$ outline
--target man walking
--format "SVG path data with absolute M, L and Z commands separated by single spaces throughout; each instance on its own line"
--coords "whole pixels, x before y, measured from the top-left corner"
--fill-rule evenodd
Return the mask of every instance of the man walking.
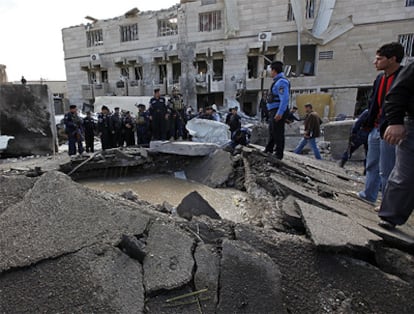
M 280 61 L 275 61 L 270 65 L 272 77 L 274 81 L 271 86 L 268 93 L 267 102 L 269 125 L 269 139 L 264 152 L 271 153 L 275 150 L 276 159 L 282 160 L 283 156 L 285 141 L 285 121 L 288 111 L 289 97 L 290 83 L 285 76 L 283 72 L 283 63 Z
M 400 64 L 404 56 L 404 47 L 399 43 L 394 42 L 381 46 L 377 51 L 374 63 L 377 70 L 382 71 L 377 77 L 373 86 L 373 91 L 369 103 L 367 125 L 371 130 L 368 136 L 368 149 L 366 161 L 366 170 L 365 189 L 356 194 L 362 199 L 371 203 L 376 202 L 380 187 L 383 194 L 390 173 L 395 163 L 395 146 L 391 145 L 380 138 L 380 129 L 384 122 L 384 114 L 383 107 L 385 96 L 390 89 L 401 68 Z
M 386 119 L 388 124 L 383 137 L 386 142 L 391 145 L 397 145 L 396 150 L 396 160 L 395 165 L 389 177 L 384 193 L 379 213 L 378 214 L 381 219 L 379 223 L 380 226 L 387 229 L 392 229 L 397 225 L 401 225 L 405 223 L 411 214 L 414 208 L 414 112 L 414 62 L 403 69 L 396 80 L 394 85 L 387 95 L 384 108 Z
M 322 159 L 318 148 L 316 142 L 316 138 L 320 136 L 320 125 L 322 121 L 317 113 L 313 111 L 313 106 L 308 102 L 305 106 L 306 116 L 304 122 L 304 136 L 299 143 L 295 149 L 293 153 L 300 154 L 305 146 L 309 143 L 314 153 L 316 159 Z

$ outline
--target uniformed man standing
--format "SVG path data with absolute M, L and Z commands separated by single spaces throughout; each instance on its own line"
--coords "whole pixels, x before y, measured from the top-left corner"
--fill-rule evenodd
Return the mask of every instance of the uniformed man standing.
M 275 157 L 281 160 L 283 156 L 285 141 L 285 120 L 288 113 L 290 83 L 283 73 L 283 63 L 280 61 L 274 61 L 271 65 L 271 74 L 274 81 L 269 89 L 267 103 L 269 126 L 269 140 L 264 152 L 273 153 L 275 149 Z
M 171 140 L 177 139 L 182 140 L 184 134 L 183 130 L 184 126 L 184 105 L 182 97 L 176 88 L 173 88 L 171 97 L 168 102 L 168 104 L 171 110 L 170 121 L 170 132 Z
M 145 110 L 146 108 L 144 104 L 139 104 L 138 107 L 139 110 L 137 114 L 136 121 L 137 143 L 137 144 L 141 146 L 144 145 L 148 145 L 151 137 L 150 128 L 150 123 L 149 112 Z
M 96 124 L 92 116 L 90 111 L 86 112 L 86 116 L 83 120 L 84 129 L 85 135 L 85 142 L 86 152 L 94 152 L 94 139 L 96 128 Z
M 113 129 L 111 117 L 108 106 L 103 105 L 105 106 L 102 106 L 101 112 L 98 116 L 98 124 L 97 122 L 98 136 L 99 134 L 101 140 L 102 150 L 108 149 L 112 148 L 112 140 L 114 132 Z
M 167 123 L 169 116 L 167 109 L 166 101 L 164 97 L 161 97 L 159 88 L 154 89 L 154 97 L 151 98 L 149 110 L 152 130 L 152 140 L 166 140 L 167 130 Z
M 78 116 L 77 111 L 77 105 L 70 105 L 69 110 L 70 111 L 65 114 L 64 119 L 65 131 L 68 136 L 68 152 L 69 156 L 76 155 L 78 148 L 78 152 L 81 156 L 84 150 L 82 143 L 83 138 L 83 120 Z
M 112 146 L 115 147 L 122 147 L 123 145 L 122 123 L 122 118 L 120 114 L 120 108 L 118 107 L 114 107 L 114 112 L 111 116 L 112 123 L 113 129 L 113 137 Z

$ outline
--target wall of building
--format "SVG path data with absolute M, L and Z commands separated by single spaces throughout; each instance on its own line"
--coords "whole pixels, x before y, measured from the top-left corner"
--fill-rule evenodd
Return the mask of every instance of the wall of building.
M 247 56 L 256 53 L 259 59 L 259 68 L 263 68 L 262 43 L 258 39 L 258 33 L 269 30 L 272 34 L 271 41 L 267 42 L 268 50 L 274 52 L 275 59 L 292 62 L 292 53 L 296 54 L 298 38 L 295 21 L 287 21 L 288 0 L 276 1 L 267 0 L 256 2 L 249 0 L 217 0 L 215 4 L 201 5 L 201 1 L 186 2 L 161 11 L 141 12 L 134 16 L 123 16 L 62 29 L 67 77 L 67 85 L 70 102 L 78 104 L 87 101 L 93 101 L 93 96 L 85 100 L 84 86 L 89 85 L 87 72 L 104 69 L 108 72 L 108 83 L 105 87 L 105 94 L 110 95 L 121 95 L 124 90 L 117 89 L 115 83 L 120 80 L 121 67 L 133 64 L 132 59 L 142 64 L 144 75 L 141 88 L 142 95 L 152 95 L 153 88 L 160 87 L 167 94 L 173 86 L 179 87 L 186 103 L 197 108 L 197 98 L 219 99 L 218 105 L 224 107 L 236 100 L 240 101 L 243 110 L 243 101 L 251 103 L 255 96 L 258 104 L 262 84 L 266 90 L 270 85 L 271 78 L 248 78 Z M 301 45 L 314 50 L 315 57 L 311 65 L 315 70 L 314 75 L 305 75 L 301 74 L 306 58 L 310 58 L 309 52 L 303 56 L 301 62 L 292 65 L 299 70 L 296 77 L 290 77 L 293 90 L 307 91 L 334 90 L 338 111 L 352 116 L 355 95 L 358 86 L 370 86 L 377 72 L 372 63 L 377 48 L 384 43 L 398 40 L 398 35 L 411 32 L 414 28 L 414 7 L 404 7 L 404 1 L 394 0 L 380 2 L 372 0 L 364 1 L 364 6 L 357 0 L 337 0 L 332 14 L 331 25 L 339 23 L 345 19 L 353 22 L 353 27 L 335 39 L 322 44 L 308 36 L 301 35 Z M 208 63 L 218 55 L 223 57 L 223 81 L 204 85 L 196 83 L 198 69 L 193 65 L 200 60 L 204 60 Z M 208 32 L 199 32 L 199 13 L 221 10 L 222 29 Z M 169 18 L 174 16 L 178 18 L 178 35 L 160 37 L 157 33 L 159 19 Z M 139 37 L 138 41 L 120 42 L 120 26 L 137 22 Z M 86 29 L 103 29 L 103 45 L 86 47 Z M 181 61 L 181 75 L 179 84 L 173 83 L 171 72 L 173 59 Z M 167 81 L 163 84 L 159 84 L 158 79 L 159 73 L 158 64 L 167 64 Z M 312 30 L 314 19 L 307 19 L 304 24 L 307 29 Z M 319 60 L 318 55 L 331 52 L 331 58 Z M 93 62 L 90 55 L 99 55 L 99 60 Z M 207 70 L 207 75 L 213 76 L 211 65 Z M 315 17 L 318 11 L 319 0 L 316 0 Z

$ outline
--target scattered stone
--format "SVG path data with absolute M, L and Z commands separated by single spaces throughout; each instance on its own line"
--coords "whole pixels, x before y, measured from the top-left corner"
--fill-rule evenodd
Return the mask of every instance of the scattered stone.
M 194 266 L 194 261 L 192 253 L 194 244 L 194 240 L 185 233 L 176 228 L 171 224 L 156 222 L 150 227 L 147 242 L 147 254 L 144 260 L 144 283 L 147 293 L 152 294 L 160 290 L 171 290 L 188 284 L 192 279 L 192 274 Z
M 142 241 L 142 238 L 139 239 L 135 236 L 122 235 L 121 241 L 118 246 L 122 251 L 132 258 L 137 260 L 138 261 L 142 264 L 146 255 L 146 251 L 145 249 L 146 245 L 144 241 Z
M 36 181 L 36 179 L 23 176 L 6 176 L 0 175 L 0 214 L 8 208 L 8 207 L 21 201 L 26 193 L 32 188 Z
M 348 218 L 332 211 L 322 209 L 319 207 L 305 203 L 298 200 L 296 202 L 299 206 L 304 223 L 310 237 L 315 245 L 322 249 L 335 252 L 353 251 L 362 252 L 368 252 L 374 249 L 373 245 L 380 242 L 382 239 Z
M 27 268 L 15 269 L 11 272 L 4 272 L 0 278 L 0 313 L 6 313 L 136 313 L 143 313 L 144 307 L 144 291 L 142 283 L 142 268 L 140 264 L 117 249 L 107 245 L 100 245 L 82 249 L 75 253 L 64 255 L 54 259 L 48 259 Z
M 223 247 L 221 265 L 219 301 L 216 313 L 220 314 L 235 313 L 286 313 L 281 294 L 282 285 L 281 282 L 281 274 L 277 266 L 267 254 L 259 251 L 247 244 L 241 241 L 223 240 Z
M 379 247 L 376 252 L 375 256 L 378 264 L 380 268 L 386 272 L 396 275 L 405 280 L 409 282 L 414 283 L 414 256 L 410 254 L 404 252 L 397 249 L 384 247 Z
M 205 215 L 211 218 L 216 219 L 221 219 L 220 215 L 214 209 L 198 192 L 194 191 L 185 196 L 177 208 L 177 214 L 182 217 L 188 220 L 191 220 L 193 216 L 198 216 Z
M 283 216 L 283 220 L 290 226 L 295 229 L 301 232 L 305 230 L 300 211 L 297 204 L 296 203 L 296 198 L 292 196 L 288 196 L 283 202 L 281 210 Z

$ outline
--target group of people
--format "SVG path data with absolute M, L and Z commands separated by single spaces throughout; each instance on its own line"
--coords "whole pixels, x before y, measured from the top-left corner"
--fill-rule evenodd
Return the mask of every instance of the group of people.
M 350 141 L 350 146 L 340 161 L 342 167 L 359 146 L 364 145 L 366 151 L 365 172 L 366 176 L 364 190 L 357 193 L 358 197 L 374 205 L 381 190 L 382 200 L 378 209 L 379 225 L 384 228 L 389 230 L 405 223 L 414 209 L 414 143 L 414 62 L 402 68 L 401 64 L 404 54 L 404 47 L 399 43 L 393 42 L 381 46 L 376 52 L 374 64 L 377 70 L 382 72 L 377 76 L 373 85 L 373 91 L 366 111 L 362 112 L 352 129 Z M 269 140 L 264 151 L 268 153 L 275 153 L 275 158 L 283 159 L 285 122 L 289 123 L 288 115 L 292 112 L 288 110 L 290 82 L 283 73 L 283 62 L 275 61 L 270 66 L 273 82 L 269 90 L 265 95 L 266 99 L 262 99 L 260 106 L 262 114 L 262 121 L 268 121 L 269 127 Z M 295 153 L 300 154 L 305 145 L 309 143 L 317 159 L 322 159 L 315 140 L 320 134 L 320 126 L 322 122 L 317 113 L 313 111 L 312 104 L 305 104 L 306 115 L 304 121 L 304 136 L 294 150 Z M 265 101 L 266 107 L 262 106 Z

